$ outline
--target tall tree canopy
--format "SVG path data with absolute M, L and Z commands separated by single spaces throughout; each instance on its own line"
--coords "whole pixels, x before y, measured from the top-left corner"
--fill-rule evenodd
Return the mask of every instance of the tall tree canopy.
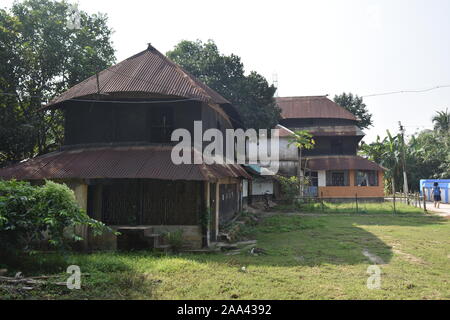
M 445 111 L 437 111 L 435 116 L 433 116 L 432 120 L 434 124 L 434 128 L 436 131 L 440 131 L 444 133 L 448 133 L 450 130 L 450 113 L 447 108 Z
M 233 54 L 227 56 L 220 53 L 215 43 L 211 39 L 205 43 L 198 41 L 182 41 L 171 51 L 167 52 L 168 57 L 191 73 L 227 99 L 238 109 L 245 127 L 258 129 L 263 128 L 272 128 L 277 124 L 280 117 L 280 109 L 275 105 L 274 96 L 276 89 L 273 85 L 269 85 L 266 79 L 261 75 L 253 71 L 245 75 L 243 63 L 239 57 Z
M 406 169 L 409 186 L 409 190 L 418 190 L 420 179 L 446 179 L 450 178 L 450 132 L 446 129 L 444 119 L 439 125 L 435 125 L 435 130 L 424 130 L 410 137 L 405 146 L 405 153 Z M 399 191 L 401 189 L 403 180 L 400 160 L 401 144 L 401 136 L 393 136 L 388 132 L 386 138 L 382 139 L 378 137 L 375 142 L 368 144 L 362 144 L 360 151 L 362 154 L 367 156 L 372 160 L 382 165 L 387 169 L 385 177 L 389 183 L 385 185 L 389 187 L 395 186 L 395 190 Z M 437 112 L 433 119 L 442 119 L 445 112 Z
M 361 129 L 365 129 L 373 125 L 372 115 L 368 110 L 366 105 L 363 101 L 363 98 L 351 93 L 345 93 L 345 92 L 340 95 L 335 95 L 334 100 L 337 104 L 346 109 L 355 115 L 358 121 L 358 125 Z
M 90 15 L 73 7 L 65 1 L 37 0 L 27 0 L 20 2 L 15 2 L 9 10 L 0 9 L 0 83 L 0 165 L 20 160 L 50 151 L 60 144 L 63 136 L 62 117 L 59 111 L 42 112 L 36 111 L 52 98 L 68 88 L 114 63 L 115 55 L 111 40 L 112 31 L 107 25 L 107 16 L 100 14 Z

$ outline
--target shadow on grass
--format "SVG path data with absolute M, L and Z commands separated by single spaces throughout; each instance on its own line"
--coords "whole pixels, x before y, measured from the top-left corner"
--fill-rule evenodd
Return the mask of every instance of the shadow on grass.
M 444 223 L 445 219 L 435 216 L 416 215 L 410 216 L 374 216 L 354 215 L 340 216 L 336 215 L 324 216 L 305 216 L 278 214 L 264 218 L 257 226 L 244 228 L 242 234 L 247 238 L 258 239 L 258 247 L 264 249 L 267 254 L 255 256 L 245 252 L 238 255 L 227 256 L 223 254 L 207 255 L 189 255 L 188 258 L 201 262 L 209 261 L 247 265 L 294 266 L 305 265 L 303 266 L 338 265 L 374 264 L 362 251 L 367 251 L 371 254 L 381 258 L 384 263 L 389 263 L 393 255 L 392 248 L 373 233 L 369 232 L 360 226 L 388 226 L 413 227 L 429 225 L 436 225 Z
M 12 276 L 19 271 L 26 277 L 52 275 L 44 280 L 43 284 L 37 285 L 32 291 L 22 291 L 19 286 L 6 288 L 0 286 L 0 299 L 116 299 L 153 298 L 156 282 L 145 274 L 135 270 L 129 262 L 129 258 L 121 254 L 109 252 L 92 254 L 51 252 L 41 252 L 31 255 L 23 255 L 5 262 L 4 266 L 8 268 L 8 275 Z M 76 265 L 80 267 L 81 275 L 81 290 L 70 290 L 66 286 L 55 283 L 65 283 L 71 275 L 66 272 L 67 266 Z
M 167 277 L 172 274 L 185 275 L 201 274 L 220 269 L 221 266 L 239 269 L 243 266 L 280 267 L 363 265 L 373 264 L 363 253 L 363 249 L 389 263 L 393 255 L 392 248 L 373 233 L 366 230 L 365 226 L 392 226 L 392 230 L 404 233 L 410 231 L 395 227 L 413 227 L 410 232 L 414 232 L 414 227 L 439 225 L 447 221 L 439 216 L 377 216 L 351 215 L 307 216 L 276 214 L 262 219 L 258 225 L 246 227 L 242 232 L 249 238 L 258 240 L 257 246 L 267 252 L 257 256 L 249 254 L 247 250 L 238 255 L 226 255 L 222 253 L 204 254 L 158 255 L 152 252 L 106 253 L 81 254 L 75 253 L 66 255 L 50 254 L 40 254 L 34 258 L 41 259 L 37 263 L 30 260 L 22 265 L 21 271 L 27 275 L 38 275 L 57 272 L 61 273 L 61 282 L 68 278 L 65 272 L 68 265 L 74 264 L 80 266 L 82 272 L 90 275 L 83 277 L 82 290 L 69 290 L 65 288 L 50 286 L 29 294 L 24 298 L 49 299 L 114 299 L 155 298 L 157 294 L 158 279 L 153 277 Z M 378 234 L 392 231 L 382 228 Z M 10 295 L 12 299 L 25 297 Z

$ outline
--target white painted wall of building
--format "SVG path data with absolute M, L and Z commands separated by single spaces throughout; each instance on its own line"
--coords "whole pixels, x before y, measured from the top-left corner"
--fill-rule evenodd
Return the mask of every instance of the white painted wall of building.
M 279 156 L 280 160 L 291 160 L 298 161 L 298 148 L 296 147 L 292 144 L 289 146 L 289 139 L 286 137 L 281 137 L 279 140 Z
M 247 197 L 248 195 L 248 180 L 244 179 L 243 182 L 242 197 Z
M 268 190 L 269 194 L 273 194 L 273 181 L 264 179 L 265 180 L 260 179 L 262 180 L 253 180 L 252 183 L 252 195 L 264 195 Z
M 319 170 L 318 173 L 318 186 L 321 187 L 325 187 L 326 185 L 326 171 L 324 170 Z

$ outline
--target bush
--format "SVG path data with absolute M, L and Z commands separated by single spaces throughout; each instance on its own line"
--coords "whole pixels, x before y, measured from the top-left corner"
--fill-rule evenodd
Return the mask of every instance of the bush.
M 282 192 L 284 197 L 288 202 L 289 204 L 293 204 L 295 200 L 299 195 L 300 191 L 300 183 L 298 178 L 294 176 L 288 178 L 277 174 L 276 178 L 280 183 Z
M 167 232 L 164 235 L 164 237 L 167 241 L 171 248 L 173 252 L 178 252 L 182 249 L 183 243 L 183 231 L 184 230 L 180 229 L 179 230 Z
M 48 181 L 42 186 L 32 186 L 27 182 L 13 181 L 0 181 L 0 255 L 14 255 L 33 250 L 40 241 L 47 240 L 52 248 L 64 248 L 68 241 L 79 241 L 83 239 L 72 232 L 69 239 L 63 234 L 68 227 L 85 226 L 90 227 L 96 235 L 110 229 L 100 222 L 90 218 L 77 204 L 73 191 L 64 185 Z

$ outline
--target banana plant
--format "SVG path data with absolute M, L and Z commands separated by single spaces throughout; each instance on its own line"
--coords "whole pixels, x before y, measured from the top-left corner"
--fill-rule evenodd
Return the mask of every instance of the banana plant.
M 303 190 L 302 189 L 303 184 L 302 163 L 302 149 L 313 149 L 315 145 L 315 141 L 314 141 L 313 136 L 309 131 L 305 130 L 296 130 L 291 136 L 288 140 L 288 148 L 292 145 L 298 148 L 298 177 L 300 185 L 300 193 L 302 194 Z

